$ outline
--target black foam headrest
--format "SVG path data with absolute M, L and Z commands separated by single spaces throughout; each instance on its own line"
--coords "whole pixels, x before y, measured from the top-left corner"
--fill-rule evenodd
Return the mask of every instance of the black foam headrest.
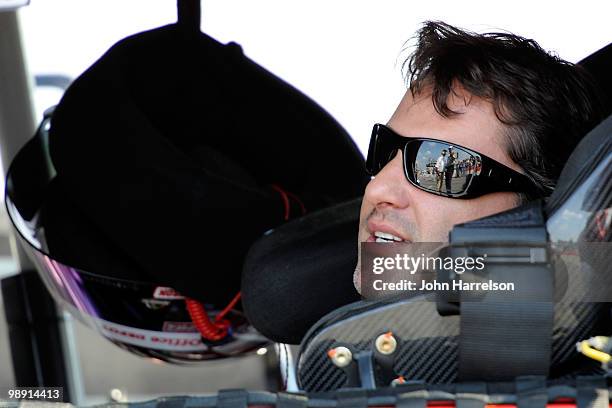
M 353 275 L 357 253 L 357 236 L 361 198 L 305 216 L 279 227 L 260 239 L 251 249 L 245 263 L 242 280 L 243 306 L 249 320 L 261 333 L 276 341 L 287 343 L 299 343 L 306 331 L 322 316 L 343 305 L 360 299 L 353 285 Z
M 291 210 L 297 210 L 300 200 L 310 212 L 360 195 L 367 180 L 361 155 L 350 138 L 334 119 L 309 98 L 245 57 L 237 45 L 222 45 L 206 35 L 187 36 L 173 24 L 124 39 L 114 46 L 71 85 L 53 114 L 49 136 L 50 155 L 58 174 L 46 217 L 78 224 L 73 230 L 85 231 L 77 236 L 62 228 L 59 222 L 47 232 L 52 254 L 67 263 L 98 274 L 107 273 L 97 260 L 114 252 L 130 261 L 121 273 L 125 279 L 145 277 L 174 287 L 185 295 L 208 302 L 227 302 L 239 289 L 243 260 L 251 244 L 266 231 L 284 222 L 286 200 L 289 195 Z M 69 206 L 61 206 L 64 199 L 77 209 L 82 222 L 70 217 Z M 82 245 L 80 240 L 105 242 L 103 255 L 97 252 L 98 245 Z M 279 185 L 287 194 L 280 193 L 272 185 Z M 291 211 L 291 216 L 301 215 L 301 211 Z

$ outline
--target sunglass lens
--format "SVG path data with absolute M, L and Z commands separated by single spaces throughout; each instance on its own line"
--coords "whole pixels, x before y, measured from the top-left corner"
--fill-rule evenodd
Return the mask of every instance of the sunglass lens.
M 435 141 L 429 141 L 425 140 L 408 144 L 405 163 L 406 167 L 406 172 L 410 180 L 424 190 L 451 197 L 463 196 L 468 189 L 474 177 L 480 173 L 481 158 L 477 154 L 458 147 Z

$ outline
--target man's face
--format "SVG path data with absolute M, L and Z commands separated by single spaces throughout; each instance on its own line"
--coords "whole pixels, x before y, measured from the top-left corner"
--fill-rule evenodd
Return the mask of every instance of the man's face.
M 361 207 L 358 239 L 359 251 L 361 242 L 375 242 L 376 234 L 385 233 L 407 242 L 447 242 L 449 232 L 454 225 L 483 217 L 515 207 L 518 203 L 516 194 L 504 192 L 490 194 L 466 200 L 443 197 L 417 189 L 406 180 L 403 169 L 402 154 L 399 150 L 397 155 L 368 183 Z M 492 105 L 485 100 L 472 96 L 458 86 L 448 100 L 449 108 L 461 114 L 446 118 L 436 112 L 429 92 L 424 92 L 413 98 L 410 91 L 407 92 L 389 121 L 387 125 L 400 135 L 408 137 L 426 137 L 446 141 L 450 145 L 461 145 L 486 155 L 516 170 L 522 170 L 507 156 L 503 134 L 504 126 L 495 116 Z M 355 284 L 359 290 L 360 262 L 355 270 Z

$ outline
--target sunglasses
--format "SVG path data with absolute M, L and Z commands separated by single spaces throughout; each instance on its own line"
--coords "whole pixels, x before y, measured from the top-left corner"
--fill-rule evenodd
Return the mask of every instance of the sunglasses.
M 436 139 L 403 137 L 382 124 L 376 124 L 373 129 L 365 168 L 369 174 L 374 176 L 401 151 L 403 155 L 403 168 L 406 179 L 414 186 L 424 191 L 445 197 L 465 199 L 474 198 L 494 192 L 508 192 L 525 193 L 530 197 L 538 197 L 543 195 L 542 190 L 526 176 L 482 154 L 467 148 Z

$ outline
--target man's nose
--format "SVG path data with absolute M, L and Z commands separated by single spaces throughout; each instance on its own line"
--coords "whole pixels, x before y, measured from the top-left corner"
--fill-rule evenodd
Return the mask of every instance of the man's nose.
M 408 207 L 410 191 L 412 187 L 404 175 L 403 164 L 403 157 L 402 152 L 398 150 L 394 158 L 384 166 L 384 168 L 370 181 L 366 188 L 363 200 L 367 200 L 372 205 L 377 207 L 386 206 L 401 208 Z

